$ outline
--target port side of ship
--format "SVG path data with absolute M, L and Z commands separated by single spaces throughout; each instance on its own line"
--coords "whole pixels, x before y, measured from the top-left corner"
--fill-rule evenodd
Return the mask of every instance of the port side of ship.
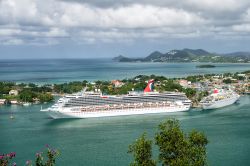
M 152 91 L 153 87 L 153 81 L 149 81 L 149 82 L 143 93 L 132 92 L 127 95 L 115 96 L 104 96 L 99 93 L 86 93 L 82 95 L 76 95 L 66 96 L 58 100 L 58 102 L 48 109 L 42 110 L 48 113 L 51 117 L 55 119 L 62 118 L 93 118 L 98 117 L 119 116 L 132 115 L 149 114 L 164 113 L 173 112 L 188 111 L 191 105 L 191 101 L 182 93 L 172 92 L 168 92 L 160 93 Z
M 100 117 L 115 116 L 130 115 L 151 114 L 160 113 L 175 112 L 186 111 L 190 109 L 190 105 L 176 104 L 166 104 L 166 107 L 162 104 L 158 104 L 158 106 L 153 107 L 153 106 L 146 108 L 144 106 L 140 104 L 135 104 L 137 105 L 130 105 L 124 106 L 126 105 L 120 106 L 112 106 L 104 108 L 98 107 L 100 108 L 83 108 L 79 107 L 63 108 L 59 108 L 56 110 L 47 110 L 47 112 L 51 117 L 55 119 L 62 118 L 87 118 Z

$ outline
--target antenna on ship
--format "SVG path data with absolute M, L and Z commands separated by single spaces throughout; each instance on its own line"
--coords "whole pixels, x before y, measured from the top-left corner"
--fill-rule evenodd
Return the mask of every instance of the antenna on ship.
M 87 88 L 87 84 L 82 90 L 81 95 L 83 95 L 86 91 L 88 87 Z

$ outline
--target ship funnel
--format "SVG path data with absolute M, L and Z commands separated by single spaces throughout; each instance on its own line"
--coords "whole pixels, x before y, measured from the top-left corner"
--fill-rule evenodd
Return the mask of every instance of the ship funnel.
M 154 86 L 154 81 L 152 78 L 150 81 L 149 79 L 147 86 L 144 90 L 144 92 L 153 92 Z
M 213 93 L 216 93 L 214 94 L 219 93 L 219 90 L 218 89 L 214 89 Z

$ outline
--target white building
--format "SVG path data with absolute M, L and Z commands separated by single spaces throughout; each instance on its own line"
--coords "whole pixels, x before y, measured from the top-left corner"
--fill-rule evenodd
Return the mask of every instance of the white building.
M 0 99 L 0 105 L 1 105 L 5 104 L 6 100 L 7 99 Z
M 18 91 L 16 90 L 10 90 L 9 93 L 9 95 L 14 95 L 14 96 L 18 95 Z
M 10 100 L 10 103 L 13 104 L 18 104 L 18 101 L 16 100 Z

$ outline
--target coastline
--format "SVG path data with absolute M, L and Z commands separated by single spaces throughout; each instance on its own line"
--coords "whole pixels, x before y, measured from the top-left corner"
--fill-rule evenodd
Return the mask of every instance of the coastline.
M 0 82 L 0 88 L 4 89 L 8 89 L 12 91 L 16 91 L 14 95 L 11 95 L 9 91 L 1 92 L 0 99 L 0 104 L 15 104 L 27 106 L 31 104 L 35 104 L 53 101 L 55 96 L 63 96 L 69 94 L 80 92 L 84 87 L 89 90 L 99 89 L 105 94 L 113 95 L 126 94 L 133 89 L 138 90 L 144 89 L 146 81 L 152 79 L 156 79 L 156 91 L 175 91 L 184 92 L 187 96 L 192 102 L 192 108 L 200 108 L 199 102 L 203 97 L 207 96 L 209 91 L 211 91 L 215 88 L 222 87 L 232 87 L 240 94 L 249 93 L 250 89 L 249 82 L 250 70 L 242 72 L 217 74 L 195 75 L 179 78 L 167 78 L 163 76 L 158 76 L 152 75 L 148 76 L 144 75 L 139 75 L 135 77 L 127 79 L 120 80 L 106 81 L 108 80 L 89 82 L 85 80 L 83 81 L 72 82 L 60 84 L 53 84 L 39 85 L 31 83 L 27 84 L 23 83 L 20 84 L 12 82 Z

